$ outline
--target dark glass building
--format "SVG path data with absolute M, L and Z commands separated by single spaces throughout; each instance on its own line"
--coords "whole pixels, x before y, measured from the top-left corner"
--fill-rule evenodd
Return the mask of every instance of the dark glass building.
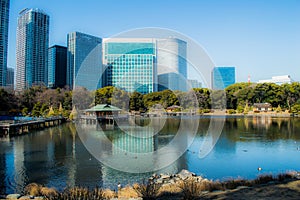
M 102 64 L 102 39 L 97 37 L 82 33 L 78 32 L 73 32 L 68 34 L 67 39 L 68 50 L 67 57 L 67 83 L 72 89 L 78 86 L 83 87 L 89 90 L 95 90 L 103 86 L 102 85 L 101 74 L 103 73 Z
M 0 86 L 6 86 L 6 82 L 7 76 L 6 78 L 7 68 L 7 58 L 8 40 L 8 35 L 9 15 L 9 9 L 10 1 L 8 0 L 0 0 Z
M 67 62 L 67 47 L 55 45 L 48 49 L 48 87 L 51 88 L 58 88 L 56 87 L 63 88 L 66 84 Z
M 13 89 L 14 87 L 14 69 L 12 68 L 7 68 L 7 76 L 6 83 L 6 87 Z
M 219 90 L 223 90 L 230 85 L 234 84 L 235 82 L 235 67 L 215 67 L 212 72 L 212 89 Z

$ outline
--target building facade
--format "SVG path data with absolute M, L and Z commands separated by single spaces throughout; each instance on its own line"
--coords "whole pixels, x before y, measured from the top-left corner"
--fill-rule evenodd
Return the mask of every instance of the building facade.
M 263 80 L 259 80 L 258 83 L 274 83 L 279 85 L 287 83 L 288 84 L 292 84 L 290 83 L 294 82 L 292 78 L 291 79 L 290 75 L 284 75 L 280 76 L 274 76 L 270 79 Z
M 14 69 L 12 68 L 7 68 L 7 76 L 6 83 L 6 87 L 13 89 L 14 87 Z
M 197 80 L 193 80 L 189 79 L 188 82 L 190 88 L 202 88 L 202 83 Z
M 48 49 L 48 87 L 51 88 L 58 88 L 56 87 L 62 88 L 66 86 L 67 65 L 67 47 L 56 45 L 54 45 Z
M 73 32 L 68 34 L 67 39 L 68 50 L 67 57 L 67 85 L 72 89 L 76 87 L 84 87 L 89 90 L 95 90 L 103 86 L 102 85 L 101 74 L 103 73 L 102 64 L 102 39 L 97 37 L 82 33 L 78 32 Z
M 106 68 L 105 72 L 107 83 L 111 85 L 129 92 L 137 91 L 143 94 L 149 93 L 157 91 L 157 79 L 156 56 L 156 43 L 155 39 L 147 38 L 108 38 L 104 39 L 103 46 L 103 63 Z
M 165 89 L 187 91 L 187 64 L 186 60 L 187 54 L 187 44 L 185 41 L 175 38 L 167 38 L 165 39 L 157 39 L 157 63 L 158 85 L 158 90 L 160 91 Z
M 49 17 L 46 13 L 39 9 L 23 9 L 19 14 L 17 30 L 17 37 L 16 60 L 16 90 L 20 91 L 33 85 L 47 85 L 47 79 L 48 75 L 47 70 L 48 69 L 47 62 L 48 57 L 49 37 Z
M 230 85 L 234 84 L 236 80 L 235 75 L 235 67 L 215 67 L 212 72 L 212 89 L 219 90 L 223 90 Z
M 0 86 L 6 86 L 6 82 L 7 76 L 6 78 L 7 68 L 7 58 L 8 40 L 8 36 L 9 16 L 9 12 L 10 0 L 0 0 Z

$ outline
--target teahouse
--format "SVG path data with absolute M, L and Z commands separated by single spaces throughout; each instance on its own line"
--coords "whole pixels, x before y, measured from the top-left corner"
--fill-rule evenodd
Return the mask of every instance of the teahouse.
M 272 105 L 269 103 L 254 103 L 253 107 L 253 111 L 256 112 L 265 112 L 272 111 Z

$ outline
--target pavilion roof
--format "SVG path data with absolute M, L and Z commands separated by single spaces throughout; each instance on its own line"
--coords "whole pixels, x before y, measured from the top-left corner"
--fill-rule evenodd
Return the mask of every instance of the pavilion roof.
M 85 110 L 87 112 L 98 112 L 96 111 L 103 112 L 117 111 L 121 111 L 121 109 L 115 106 L 114 106 L 107 104 L 97 104 L 97 105 L 89 109 Z

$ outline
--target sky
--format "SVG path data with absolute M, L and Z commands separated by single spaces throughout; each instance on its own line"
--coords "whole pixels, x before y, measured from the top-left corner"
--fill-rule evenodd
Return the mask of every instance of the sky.
M 246 82 L 249 75 L 253 83 L 262 79 L 269 79 L 273 76 L 282 75 L 290 75 L 296 81 L 300 81 L 300 0 L 294 0 L 217 0 L 153 0 L 149 1 L 143 0 L 87 0 L 83 1 L 73 0 L 11 0 L 10 11 L 8 63 L 8 67 L 15 67 L 16 32 L 17 20 L 20 11 L 25 8 L 39 8 L 45 11 L 50 17 L 50 40 L 49 45 L 67 45 L 66 39 L 69 32 L 78 31 L 100 37 L 110 37 L 121 32 L 143 27 L 157 27 L 171 29 L 191 38 L 204 48 L 216 66 L 236 66 L 236 82 Z

